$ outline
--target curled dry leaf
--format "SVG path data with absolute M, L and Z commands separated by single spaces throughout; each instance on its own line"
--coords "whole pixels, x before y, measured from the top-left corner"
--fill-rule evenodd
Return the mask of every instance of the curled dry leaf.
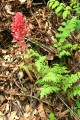
M 19 79 L 21 79 L 25 76 L 24 75 L 23 71 L 19 71 L 18 74 Z
M 0 108 L 1 112 L 4 112 L 6 107 L 6 103 L 3 104 L 3 106 L 2 104 Z
M 76 52 L 74 58 L 77 60 L 75 61 L 80 61 L 80 50 L 79 50 L 77 51 Z
M 20 117 L 20 120 L 28 120 L 28 119 L 24 117 Z
M 22 5 L 25 1 L 26 3 L 26 0 L 19 0 Z
M 4 96 L 2 95 L 0 95 L 0 102 L 1 104 L 6 100 Z
M 15 117 L 17 112 L 15 111 L 14 111 L 8 114 L 8 120 L 14 120 Z
M 33 0 L 27 0 L 27 8 L 31 7 L 31 4 Z
M 6 120 L 6 119 L 3 113 L 0 111 L 0 120 Z
M 7 114 L 9 110 L 9 103 L 6 104 L 6 109 L 5 110 Z
M 14 15 L 14 12 L 11 12 L 11 5 L 8 5 L 8 3 L 5 7 L 7 13 L 13 15 Z
M 45 114 L 44 110 L 43 103 L 40 103 L 38 109 L 39 114 L 41 118 L 41 120 L 47 120 L 46 114 Z
M 26 105 L 25 108 L 25 110 L 27 113 L 31 111 L 31 109 L 30 105 Z
M 31 31 L 34 27 L 33 24 L 29 23 L 29 27 Z
M 30 112 L 26 113 L 24 113 L 24 118 L 27 120 L 30 118 Z

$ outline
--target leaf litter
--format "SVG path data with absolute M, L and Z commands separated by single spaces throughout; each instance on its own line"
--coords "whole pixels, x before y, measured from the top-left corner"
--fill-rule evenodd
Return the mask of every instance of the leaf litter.
M 55 31 L 54 33 L 53 28 L 54 26 L 55 30 L 57 28 L 56 21 L 56 15 L 52 21 L 51 19 L 52 25 L 49 21 L 48 14 L 49 16 L 49 11 L 44 1 L 38 3 L 36 2 L 31 2 L 27 0 L 11 0 L 13 1 L 5 0 L 7 1 L 2 0 L 0 3 L 1 6 L 0 11 L 0 20 L 1 18 L 0 25 L 0 120 L 49 120 L 49 113 L 54 112 L 58 120 L 64 120 L 70 119 L 69 115 L 70 109 L 67 107 L 65 105 L 59 98 L 54 95 L 50 95 L 49 98 L 45 97 L 44 99 L 40 100 L 38 91 L 39 89 L 37 85 L 35 85 L 35 78 L 30 71 L 20 71 L 19 66 L 19 65 L 22 60 L 22 52 L 18 53 L 19 57 L 17 59 L 15 52 L 17 48 L 18 50 L 18 45 L 13 42 L 12 41 L 12 37 L 10 33 L 11 21 L 12 16 L 15 12 L 20 11 L 24 14 L 29 22 L 31 40 L 28 40 L 29 44 L 33 44 L 33 47 L 36 47 L 40 54 L 41 53 L 45 53 L 47 57 L 47 61 L 53 62 L 54 59 L 54 62 L 57 57 L 58 59 L 58 51 L 53 48 Z M 69 63 L 71 68 L 74 66 L 75 62 L 70 59 L 69 58 L 68 63 Z M 77 61 L 80 61 L 80 58 L 78 53 L 77 55 L 78 50 L 74 56 Z M 74 70 L 79 71 L 80 66 L 78 64 L 78 68 Z M 40 44 L 35 45 L 35 41 L 36 41 Z M 77 116 L 75 114 L 74 120 L 76 120 Z M 66 98 L 67 97 L 63 96 L 65 102 Z

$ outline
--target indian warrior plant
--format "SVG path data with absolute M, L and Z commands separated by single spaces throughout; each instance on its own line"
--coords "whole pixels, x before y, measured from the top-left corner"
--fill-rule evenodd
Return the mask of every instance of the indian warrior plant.
M 13 40 L 16 42 L 18 42 L 19 46 L 25 50 L 26 50 L 27 46 L 25 43 L 25 36 L 27 36 L 29 32 L 28 22 L 24 16 L 23 16 L 21 12 L 17 12 L 17 14 L 16 12 L 13 18 L 13 21 L 11 26 L 11 30 L 12 32 L 11 33 L 13 37 Z

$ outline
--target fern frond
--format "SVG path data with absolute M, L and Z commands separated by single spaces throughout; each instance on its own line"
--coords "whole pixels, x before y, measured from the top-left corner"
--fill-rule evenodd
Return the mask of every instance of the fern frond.
M 66 75 L 68 76 L 64 78 L 67 78 L 63 81 L 63 85 L 62 89 L 66 92 L 68 88 L 69 88 L 74 84 L 76 83 L 79 78 L 80 80 L 80 72 L 77 72 L 79 73 L 68 75 Z
M 44 56 L 40 57 L 35 63 L 36 69 L 37 67 L 38 72 L 41 72 L 41 68 L 42 70 L 43 69 L 44 72 L 45 67 L 44 69 L 44 66 L 43 68 L 42 67 L 42 65 L 45 66 L 46 63 L 45 62 L 46 57 Z M 47 71 L 47 66 L 46 69 Z
M 41 93 L 40 91 L 40 98 L 42 98 L 46 95 L 51 93 L 59 91 L 59 88 L 55 86 L 45 85 L 41 88 L 40 89 Z
M 69 43 L 66 43 L 66 40 L 69 36 L 71 32 L 72 31 L 76 29 L 77 25 L 77 17 L 76 17 L 72 18 L 73 19 L 66 21 L 68 22 L 63 22 L 59 28 L 58 29 L 59 33 L 56 34 L 56 38 L 60 40 L 56 40 L 55 45 L 54 43 L 54 48 L 55 46 L 60 53 L 59 56 L 60 54 L 60 59 L 61 57 L 67 55 L 65 56 L 70 56 L 71 55 L 70 52 L 67 51 L 68 48 L 72 50 L 74 50 L 71 48 L 75 46 Z
M 71 90 L 70 94 L 67 96 L 70 98 L 74 96 L 79 95 L 80 97 L 80 85 L 76 85 L 78 86 L 74 86 L 73 89 L 74 90 Z
M 80 95 L 79 91 L 80 93 L 80 89 L 78 84 L 75 88 L 74 86 L 75 82 L 76 84 L 77 82 L 80 78 L 80 72 L 78 72 L 74 74 L 68 74 L 68 71 L 66 66 L 63 66 L 59 64 L 53 64 L 53 65 L 49 67 L 46 63 L 46 57 L 44 56 L 39 55 L 39 54 L 34 51 L 31 51 L 31 57 L 33 54 L 35 58 L 34 65 L 35 67 L 39 74 L 40 75 L 37 75 L 37 72 L 34 72 L 36 71 L 32 69 L 32 73 L 33 71 L 35 75 L 36 73 L 37 79 L 36 84 L 40 84 L 41 86 L 40 90 L 40 94 L 41 98 L 48 94 L 52 93 L 53 92 L 57 93 L 56 92 L 58 91 L 66 93 L 66 92 L 70 89 L 69 93 L 70 93 L 70 96 Z M 31 70 L 31 69 L 30 65 L 28 68 Z M 69 88 L 72 88 L 73 85 L 73 89 L 71 89 Z
M 66 66 L 62 66 L 59 64 L 53 64 L 52 66 L 52 70 L 53 72 L 63 74 L 68 72 L 66 71 L 68 71 Z

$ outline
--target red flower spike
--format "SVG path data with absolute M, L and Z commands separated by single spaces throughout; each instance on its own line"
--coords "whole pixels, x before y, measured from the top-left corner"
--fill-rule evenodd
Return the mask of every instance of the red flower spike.
M 26 46 L 26 45 L 24 41 L 26 35 L 28 35 L 29 29 L 27 26 L 28 22 L 27 20 L 26 22 L 26 18 L 21 14 L 23 13 L 17 12 L 13 18 L 12 28 L 11 26 L 12 33 L 11 33 L 13 37 L 13 40 L 19 43 L 21 48 L 22 46 L 25 50 Z

